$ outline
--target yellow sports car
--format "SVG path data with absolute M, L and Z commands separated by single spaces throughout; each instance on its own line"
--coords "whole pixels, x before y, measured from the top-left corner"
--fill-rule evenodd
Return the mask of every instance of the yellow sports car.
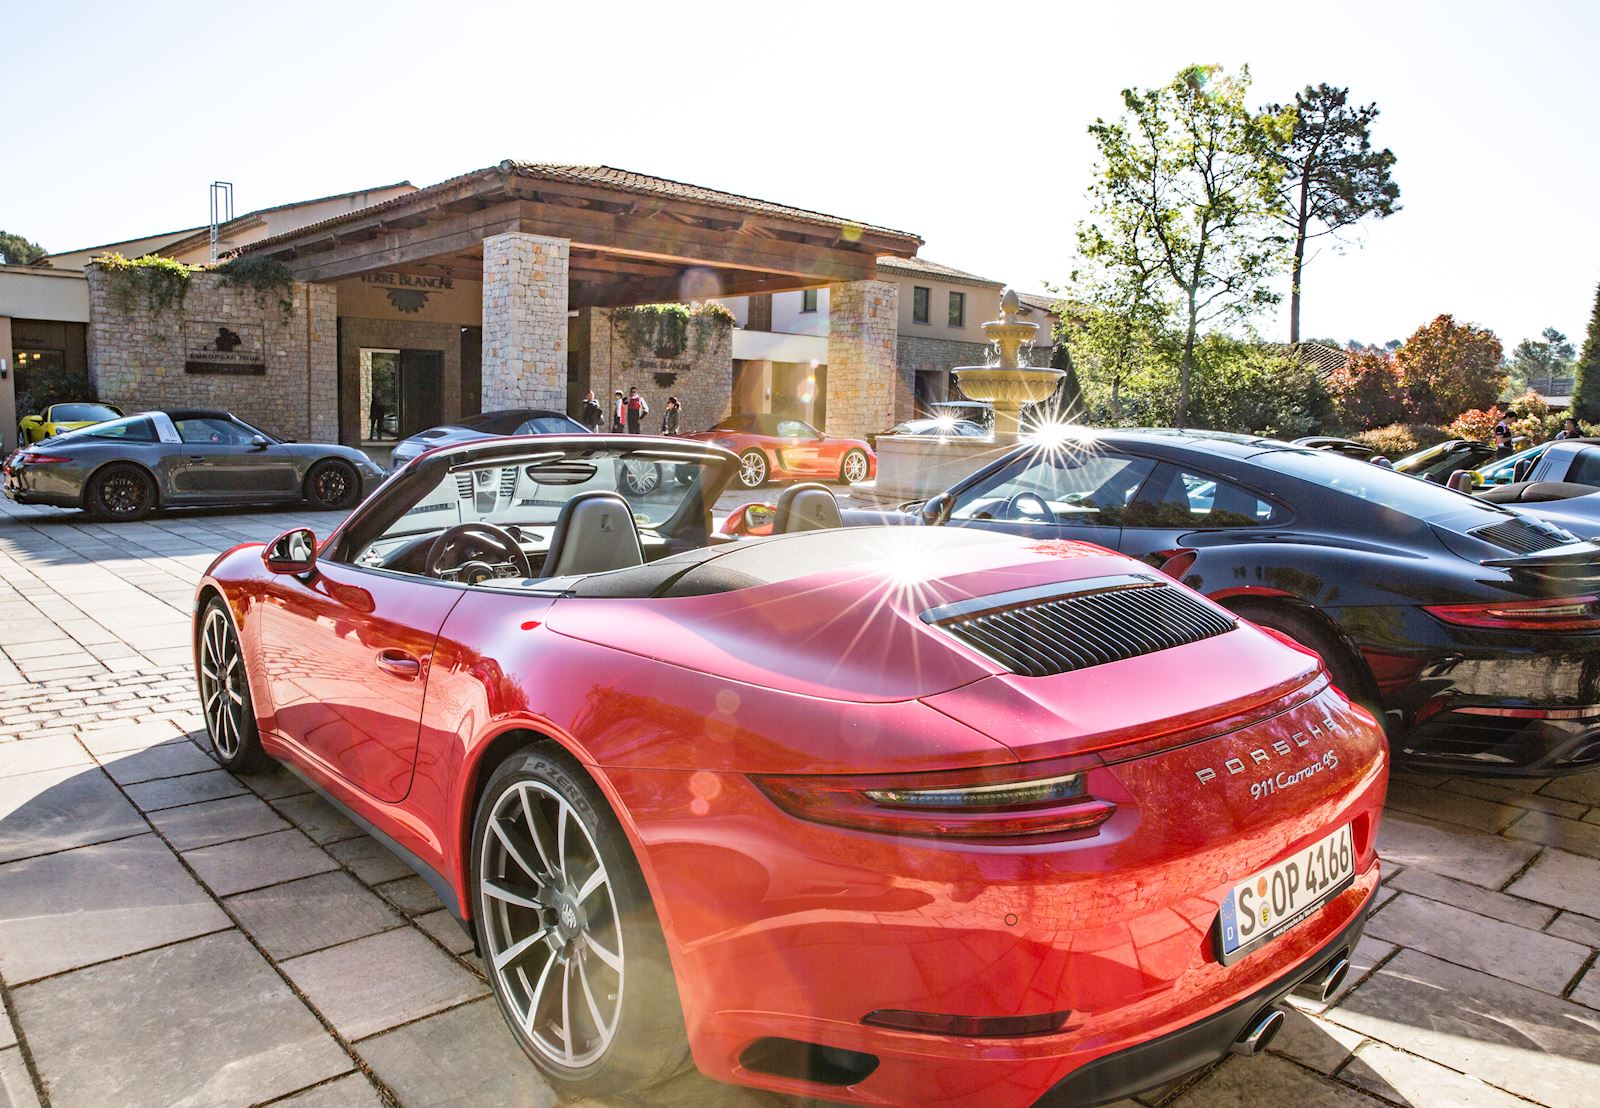
M 122 417 L 123 413 L 117 407 L 105 404 L 80 402 L 50 405 L 41 413 L 24 417 L 19 422 L 20 445 L 27 446 L 68 431 Z

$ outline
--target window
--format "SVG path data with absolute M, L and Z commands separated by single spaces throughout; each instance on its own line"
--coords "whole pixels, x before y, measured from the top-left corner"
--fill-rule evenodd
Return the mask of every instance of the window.
M 777 422 L 777 437 L 789 438 L 808 439 L 820 437 L 818 433 L 804 421 L 789 419 L 782 419 Z
M 248 443 L 253 436 L 253 432 L 229 420 L 213 417 L 198 417 L 174 420 L 173 424 L 182 442 L 188 444 L 237 444 Z
M 1572 462 L 1565 478 L 1567 482 L 1586 485 L 1600 485 L 1600 450 L 1584 449 L 1578 453 Z
M 97 438 L 107 438 L 130 442 L 156 442 L 157 436 L 148 418 L 136 416 L 98 424 L 69 433 L 73 437 L 83 436 Z
M 930 322 L 930 309 L 931 291 L 928 287 L 913 286 L 913 323 L 926 324 Z
M 952 520 L 987 520 L 1070 526 L 1120 526 L 1125 509 L 1155 465 L 1148 459 L 1104 452 L 1074 455 L 1055 451 L 1025 455 L 973 487 L 963 491 L 951 513 Z
M 818 290 L 814 289 L 806 289 L 802 291 L 802 304 L 800 309 L 802 313 L 815 313 L 818 309 Z
M 1164 466 L 1135 503 L 1129 506 L 1124 523 L 1127 527 L 1228 528 L 1262 526 L 1280 522 L 1284 515 L 1273 504 L 1234 484 L 1205 475 Z
M 19 371 L 33 370 L 51 372 L 60 372 L 65 370 L 65 357 L 63 349 L 13 349 L 12 356 L 14 367 Z
M 949 296 L 948 311 L 948 326 L 957 328 L 964 327 L 965 299 L 965 294 L 960 292 L 950 292 Z

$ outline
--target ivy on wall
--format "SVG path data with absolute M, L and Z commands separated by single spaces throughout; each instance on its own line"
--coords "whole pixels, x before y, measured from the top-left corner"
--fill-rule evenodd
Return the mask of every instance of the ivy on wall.
M 615 335 L 620 337 L 628 354 L 635 359 L 647 357 L 674 361 L 688 351 L 691 357 L 697 357 L 718 337 L 718 333 L 732 328 L 736 319 L 731 311 L 719 303 L 707 301 L 688 305 L 675 303 L 644 305 L 615 309 L 611 316 Z
M 108 253 L 95 259 L 95 264 L 114 279 L 110 286 L 114 301 L 124 312 L 140 306 L 158 313 L 183 305 L 194 273 L 216 272 L 224 285 L 252 289 L 263 306 L 268 295 L 275 295 L 285 322 L 289 319 L 294 304 L 291 294 L 295 280 L 287 267 L 275 259 L 246 256 L 232 259 L 215 267 L 193 266 L 165 257 L 150 255 L 129 259 L 117 253 Z

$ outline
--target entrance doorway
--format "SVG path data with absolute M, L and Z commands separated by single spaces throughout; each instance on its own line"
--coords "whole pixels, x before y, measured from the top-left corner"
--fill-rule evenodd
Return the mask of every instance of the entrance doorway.
M 362 419 L 363 442 L 372 444 L 403 439 L 442 422 L 443 380 L 443 355 L 442 351 L 362 348 L 360 352 L 361 397 L 359 412 Z

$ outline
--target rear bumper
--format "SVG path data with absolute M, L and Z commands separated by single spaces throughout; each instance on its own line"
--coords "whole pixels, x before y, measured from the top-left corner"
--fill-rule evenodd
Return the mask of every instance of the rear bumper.
M 1186 1027 L 1153 1040 L 1102 1057 L 1078 1069 L 1058 1083 L 1036 1102 L 1037 1108 L 1065 1108 L 1108 1103 L 1159 1087 L 1227 1056 L 1236 1041 L 1259 1013 L 1280 1001 L 1339 954 L 1352 952 L 1361 938 L 1374 898 L 1370 894 L 1350 922 L 1298 967 L 1242 999 Z

